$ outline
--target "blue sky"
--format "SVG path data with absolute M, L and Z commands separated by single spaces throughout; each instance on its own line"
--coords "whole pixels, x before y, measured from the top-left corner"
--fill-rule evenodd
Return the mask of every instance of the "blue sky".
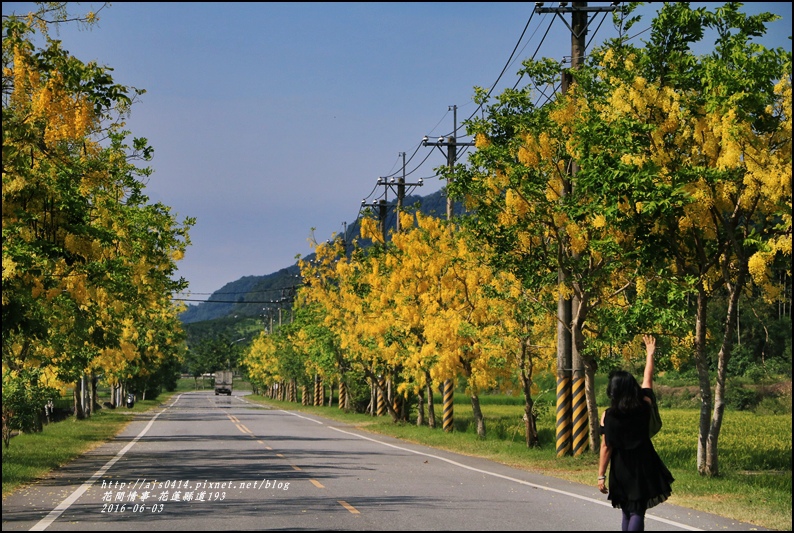
M 440 150 L 419 146 L 424 135 L 435 138 L 453 131 L 452 105 L 457 106 L 458 125 L 477 110 L 472 98 L 474 86 L 491 87 L 520 43 L 494 94 L 515 84 L 521 59 L 533 56 L 560 59 L 570 54 L 570 30 L 554 15 L 532 15 L 535 2 L 391 3 L 151 3 L 119 2 L 101 11 L 99 25 L 90 31 L 62 24 L 59 34 L 64 47 L 83 61 L 94 60 L 114 68 L 115 81 L 146 90 L 127 123 L 135 136 L 146 137 L 155 149 L 147 195 L 171 207 L 178 218 L 197 217 L 197 223 L 191 232 L 192 245 L 179 265 L 179 275 L 188 279 L 193 298 L 200 299 L 243 276 L 269 274 L 294 263 L 296 255 L 310 254 L 309 237 L 324 241 L 357 218 L 362 199 L 373 202 L 384 192 L 376 178 L 401 172 L 402 152 L 408 153 L 409 182 L 423 176 L 426 185 L 415 193 L 425 195 L 444 187 L 432 170 L 445 162 Z M 747 3 L 747 12 L 769 11 L 784 17 L 771 25 L 764 45 L 791 48 L 791 3 Z M 592 45 L 615 35 L 609 16 L 596 32 L 601 16 L 591 23 Z M 660 2 L 642 8 L 647 17 L 628 33 L 635 34 L 647 28 Z M 3 2 L 3 13 L 30 11 L 30 3 Z M 77 13 L 101 4 L 82 3 L 71 8 Z

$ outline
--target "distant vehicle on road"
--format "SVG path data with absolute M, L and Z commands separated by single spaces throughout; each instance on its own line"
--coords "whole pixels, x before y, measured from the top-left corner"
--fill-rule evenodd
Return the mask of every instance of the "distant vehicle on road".
M 215 371 L 215 395 L 223 394 L 230 395 L 232 394 L 233 382 L 233 371 Z

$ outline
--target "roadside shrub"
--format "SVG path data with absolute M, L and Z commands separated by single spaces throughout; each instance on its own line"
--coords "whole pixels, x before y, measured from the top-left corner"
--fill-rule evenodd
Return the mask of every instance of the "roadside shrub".
M 760 396 L 757 391 L 752 390 L 739 385 L 732 385 L 730 384 L 727 386 L 725 402 L 728 408 L 741 411 L 751 410 L 759 404 L 760 400 Z

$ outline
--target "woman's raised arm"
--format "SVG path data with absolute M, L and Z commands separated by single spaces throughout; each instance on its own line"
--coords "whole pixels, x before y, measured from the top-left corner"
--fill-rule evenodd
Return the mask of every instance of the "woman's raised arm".
M 654 365 L 654 356 L 656 345 L 656 339 L 651 335 L 643 335 L 643 340 L 646 347 L 646 362 L 642 384 L 642 388 L 652 388 L 653 383 Z

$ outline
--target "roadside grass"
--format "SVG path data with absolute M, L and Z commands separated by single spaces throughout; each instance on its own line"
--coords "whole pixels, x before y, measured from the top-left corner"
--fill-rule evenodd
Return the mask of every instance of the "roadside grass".
M 144 412 L 159 406 L 170 398 L 174 393 L 163 393 L 156 400 L 137 401 L 133 408 L 101 409 L 94 416 L 78 421 L 71 417 L 59 422 L 45 425 L 40 433 L 24 433 L 13 437 L 8 448 L 3 448 L 2 459 L 2 496 L 5 497 L 23 486 L 44 476 L 51 471 L 66 464 L 112 438 L 132 420 L 134 414 Z
M 792 420 L 790 414 L 759 414 L 743 411 L 726 411 L 719 439 L 720 477 L 703 477 L 696 472 L 697 434 L 699 413 L 698 409 L 662 409 L 664 428 L 653 441 L 657 451 L 674 476 L 673 493 L 668 502 L 677 505 L 714 514 L 776 530 L 792 530 Z M 524 442 L 523 407 L 510 399 L 506 405 L 493 397 L 481 404 L 487 431 L 486 439 L 478 439 L 468 397 L 455 394 L 454 432 L 443 433 L 440 397 L 436 403 L 436 429 L 405 423 L 392 423 L 390 416 L 377 417 L 340 410 L 337 406 L 317 407 L 277 401 L 260 396 L 248 396 L 250 400 L 282 409 L 310 413 L 347 423 L 364 430 L 466 455 L 486 458 L 514 467 L 588 485 L 595 486 L 598 456 L 590 450 L 577 457 L 556 458 L 553 408 L 542 408 L 537 421 L 541 444 L 540 448 L 528 449 Z

